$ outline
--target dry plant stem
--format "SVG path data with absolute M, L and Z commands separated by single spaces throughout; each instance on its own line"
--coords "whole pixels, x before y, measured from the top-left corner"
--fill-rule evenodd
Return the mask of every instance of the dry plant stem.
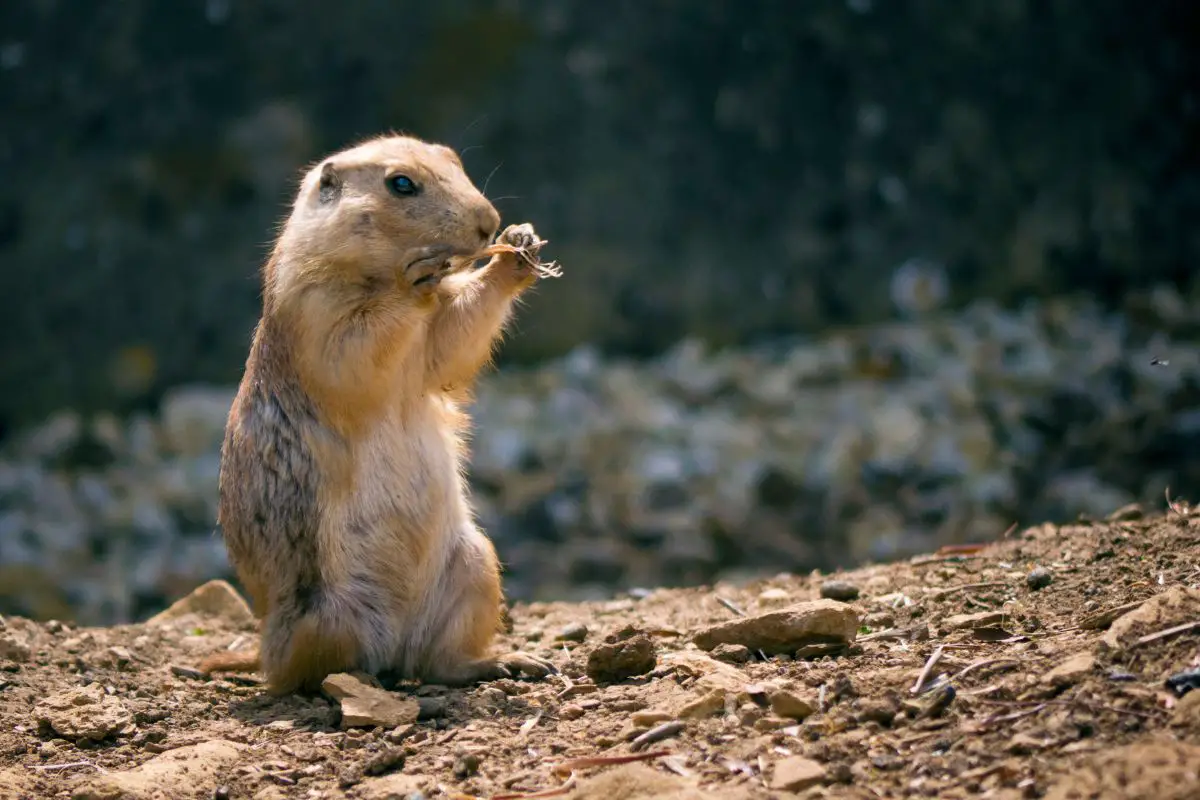
M 733 602 L 721 596 L 717 596 L 716 598 L 719 603 L 736 615 L 740 617 L 746 617 L 746 612 Z
M 1142 637 L 1134 642 L 1134 646 L 1139 646 L 1173 636 L 1189 632 L 1193 630 L 1200 629 L 1200 621 L 1194 621 L 1156 632 Z
M 568 760 L 552 766 L 552 772 L 559 774 L 573 773 L 574 771 L 597 766 L 617 765 L 634 762 L 650 760 L 670 755 L 671 751 L 663 750 L 649 752 L 637 754 L 609 756 L 586 756 Z
M 543 262 L 538 259 L 537 254 L 541 247 L 548 243 L 548 240 L 540 240 L 527 249 L 518 248 L 511 245 L 500 243 L 494 244 L 478 252 L 472 259 L 476 260 L 502 253 L 513 253 L 517 255 L 537 272 L 538 276 L 544 278 L 561 277 L 562 272 L 556 262 Z
M 936 664 L 940 659 L 945 649 L 944 645 L 938 645 L 933 652 L 923 668 L 911 690 L 911 694 L 919 694 Z
M 654 743 L 673 736 L 683 731 L 686 726 L 682 721 L 672 721 L 661 724 L 638 736 L 629 744 L 632 750 L 641 750 Z

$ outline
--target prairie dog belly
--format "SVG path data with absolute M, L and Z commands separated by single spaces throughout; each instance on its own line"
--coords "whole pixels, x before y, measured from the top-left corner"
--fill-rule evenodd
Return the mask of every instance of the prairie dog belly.
M 397 652 L 419 651 L 435 620 L 448 562 L 460 539 L 474 529 L 462 497 L 457 444 L 432 407 L 403 418 L 393 416 L 383 420 L 353 446 L 347 485 L 333 484 L 319 534 L 322 569 L 333 616 L 358 629 L 367 667 L 377 669 L 392 663 Z

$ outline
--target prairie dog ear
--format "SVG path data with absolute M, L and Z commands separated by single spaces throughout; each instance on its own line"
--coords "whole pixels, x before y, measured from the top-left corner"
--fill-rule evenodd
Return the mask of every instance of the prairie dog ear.
M 340 197 L 343 184 L 343 178 L 331 161 L 327 161 L 322 165 L 318 184 L 319 194 L 318 192 L 319 201 L 323 204 L 331 203 Z
M 445 145 L 438 145 L 443 154 L 447 156 L 453 162 L 461 168 L 463 165 L 459 154 L 453 149 Z

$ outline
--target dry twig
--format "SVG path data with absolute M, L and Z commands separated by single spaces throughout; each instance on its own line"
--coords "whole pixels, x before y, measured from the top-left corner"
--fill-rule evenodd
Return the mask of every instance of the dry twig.
M 1132 646 L 1139 646 L 1166 638 L 1195 630 L 1200 628 L 1200 621 L 1193 621 L 1143 636 L 1135 641 Z
M 916 682 L 910 690 L 912 694 L 919 694 L 933 669 L 936 664 L 940 659 L 945 649 L 944 645 L 938 645 L 934 650 L 930 657 L 927 661 L 918 677 Z
M 716 596 L 717 601 L 726 608 L 739 617 L 743 617 L 747 616 L 745 611 L 732 601 L 720 596 Z

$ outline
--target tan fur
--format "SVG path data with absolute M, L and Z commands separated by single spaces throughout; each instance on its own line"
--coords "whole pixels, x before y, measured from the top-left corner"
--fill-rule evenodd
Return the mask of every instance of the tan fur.
M 502 616 L 499 566 L 493 546 L 474 523 L 463 478 L 467 418 L 461 405 L 509 317 L 514 299 L 537 278 L 513 253 L 497 254 L 481 269 L 472 269 L 470 256 L 490 242 L 500 222 L 497 212 L 469 180 L 452 150 L 403 136 L 375 139 L 329 157 L 308 172 L 263 273 L 263 311 L 229 421 L 222 456 L 219 520 L 233 564 L 263 622 L 262 655 L 217 654 L 202 665 L 205 670 L 262 668 L 274 693 L 315 689 L 330 671 L 358 669 L 457 684 L 502 675 L 516 667 L 541 676 L 550 666 L 525 654 L 487 655 Z M 421 186 L 417 196 L 399 196 L 388 188 L 387 178 L 403 173 Z M 537 239 L 529 225 L 509 227 L 498 240 L 519 246 Z

